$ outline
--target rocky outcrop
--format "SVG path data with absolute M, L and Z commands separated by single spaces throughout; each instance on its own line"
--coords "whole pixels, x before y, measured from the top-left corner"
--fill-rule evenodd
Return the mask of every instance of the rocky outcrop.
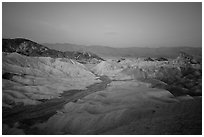
M 163 57 L 161 57 L 154 60 L 161 61 L 167 61 L 169 60 Z
M 175 59 L 174 60 L 169 62 L 165 65 L 159 65 L 152 67 L 145 68 L 143 69 L 149 78 L 151 78 L 159 80 L 166 83 L 168 85 L 164 88 L 170 91 L 175 95 L 188 94 L 194 96 L 198 96 L 202 95 L 202 66 L 199 61 L 197 61 L 194 57 L 183 52 L 181 52 L 179 56 Z
M 174 60 L 174 63 L 179 65 L 182 66 L 187 67 L 185 66 L 189 67 L 193 65 L 191 64 L 199 64 L 203 63 L 201 62 L 192 56 L 184 52 L 180 52 L 179 56 Z
M 169 90 L 170 92 L 176 96 L 184 95 L 188 94 L 194 96 L 198 96 L 202 95 L 202 66 L 196 59 L 191 56 L 186 54 L 187 53 L 181 53 L 177 58 L 173 60 L 167 61 L 164 59 L 160 59 L 163 61 L 152 61 L 152 59 L 147 57 L 146 61 L 137 59 L 138 60 L 132 61 L 134 60 L 120 60 L 120 62 L 116 61 L 106 61 L 102 62 L 94 67 L 93 71 L 99 75 L 104 74 L 108 76 L 113 80 L 129 80 L 133 79 L 139 81 L 147 82 L 152 84 L 152 87 L 161 88 Z
M 71 52 L 71 57 L 75 59 L 79 62 L 83 64 L 89 63 L 96 64 L 102 62 L 100 61 L 104 61 L 105 60 L 96 55 L 92 53 L 88 52 L 84 52 L 74 51 L 75 52 Z M 70 52 L 65 52 L 65 56 L 66 54 L 70 55 Z
M 154 61 L 152 58 L 148 57 L 149 58 L 145 58 L 144 61 Z
M 101 75 L 105 75 L 110 76 L 108 77 L 114 76 L 119 73 L 122 69 L 123 68 L 121 64 L 119 64 L 115 61 L 109 60 L 105 61 L 103 61 L 95 66 L 91 71 L 92 71 L 96 74 Z

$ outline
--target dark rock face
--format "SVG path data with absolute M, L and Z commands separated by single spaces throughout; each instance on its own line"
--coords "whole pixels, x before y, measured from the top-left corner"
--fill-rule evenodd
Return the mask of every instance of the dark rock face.
M 81 63 L 84 64 L 87 62 L 95 64 L 95 63 L 99 63 L 102 59 L 103 61 L 105 60 L 92 53 L 88 52 L 84 52 L 74 51 L 76 52 L 71 52 L 72 55 L 71 57 L 75 59 Z M 70 53 L 70 52 L 66 52 L 64 53 L 69 55 Z
M 121 59 L 117 60 L 117 64 L 118 63 L 125 60 L 125 58 L 119 58 Z
M 2 46 L 2 51 L 5 52 L 16 52 L 23 55 L 30 56 L 40 56 L 44 57 L 61 58 L 66 58 L 75 59 L 80 62 L 83 63 L 93 63 L 93 59 L 95 64 L 96 63 L 100 62 L 103 59 L 96 55 L 92 53 L 84 52 L 73 52 L 69 51 L 63 52 L 51 49 L 48 48 L 44 46 L 29 40 L 21 38 L 17 38 L 15 39 L 3 39 L 2 42 L 3 48 Z
M 161 61 L 167 61 L 169 60 L 163 57 L 161 57 L 154 60 Z
M 151 58 L 149 57 L 145 59 L 143 60 L 145 61 L 155 61 Z
M 3 74 L 2 77 L 4 79 L 8 79 L 8 80 L 12 79 L 12 78 L 14 74 L 10 73 L 7 73 L 7 72 Z

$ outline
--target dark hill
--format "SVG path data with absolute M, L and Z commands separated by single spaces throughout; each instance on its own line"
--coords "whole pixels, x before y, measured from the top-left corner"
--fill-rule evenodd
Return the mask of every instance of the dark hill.
M 96 55 L 92 53 L 88 52 L 83 52 L 75 51 L 77 52 L 71 51 L 65 51 L 67 52 L 60 51 L 53 49 L 51 49 L 42 45 L 27 39 L 19 38 L 15 38 L 17 39 L 3 39 L 2 42 L 2 51 L 5 52 L 16 52 L 23 55 L 30 56 L 39 56 L 43 57 L 62 58 L 66 58 L 75 59 L 80 62 L 83 63 L 92 62 L 96 63 L 101 61 L 103 59 Z

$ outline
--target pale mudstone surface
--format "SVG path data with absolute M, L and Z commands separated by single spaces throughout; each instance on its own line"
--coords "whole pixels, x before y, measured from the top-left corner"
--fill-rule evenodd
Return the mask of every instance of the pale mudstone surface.
M 165 90 L 149 88 L 145 83 L 138 83 L 134 81 L 127 82 L 112 82 L 106 90 L 97 92 L 89 95 L 79 100 L 75 103 L 71 102 L 65 105 L 63 110 L 59 110 L 57 115 L 52 116 L 46 123 L 35 125 L 46 134 L 139 134 L 139 133 L 143 134 L 160 133 L 158 128 L 163 128 L 160 134 L 165 134 L 165 132 L 172 134 L 174 129 L 168 129 L 168 127 L 164 127 L 164 120 L 169 125 L 176 122 L 170 120 L 176 120 L 175 117 L 180 115 L 182 118 L 183 113 L 188 115 L 189 109 L 187 108 L 193 108 L 195 104 L 191 102 L 195 102 L 194 100 L 190 99 L 175 98 L 171 93 Z M 150 124 L 154 125 L 155 130 L 142 129 L 150 126 L 152 128 Z M 187 100 L 191 103 L 182 103 Z M 134 132 L 132 132 L 128 129 L 133 128 Z M 162 124 L 158 124 L 160 121 Z M 146 133 L 142 132 L 146 130 Z M 136 121 L 140 121 L 139 123 Z
M 7 78 L 2 80 L 3 98 L 3 107 L 11 107 L 18 104 L 31 105 L 35 105 L 41 103 L 39 100 L 42 99 L 48 99 L 60 97 L 60 93 L 70 90 L 75 89 L 84 89 L 88 86 L 101 80 L 96 80 L 96 77 L 81 64 L 75 61 L 68 59 L 64 59 L 58 58 L 54 59 L 49 57 L 29 57 L 21 55 L 17 53 L 12 53 L 10 54 L 3 54 L 3 63 L 2 61 L 3 66 L 2 70 L 4 75 L 8 74 Z

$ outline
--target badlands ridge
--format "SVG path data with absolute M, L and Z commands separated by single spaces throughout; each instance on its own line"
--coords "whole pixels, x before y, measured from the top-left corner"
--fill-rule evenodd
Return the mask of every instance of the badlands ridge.
M 167 59 L 163 57 L 159 59 L 149 58 L 125 58 L 109 59 L 105 60 L 92 53 L 78 52 L 70 52 L 71 55 L 64 57 L 65 53 L 52 50 L 43 46 L 37 46 L 30 41 L 23 40 L 21 39 L 19 43 L 14 40 L 8 41 L 3 45 L 2 64 L 3 126 L 3 134 L 107 134 L 171 134 L 202 134 L 202 64 L 192 56 L 182 52 L 174 59 Z M 60 107 L 53 107 L 52 103 Z M 16 43 L 18 49 L 14 49 Z M 55 52 L 60 55 L 56 56 Z M 40 114 L 36 114 L 39 110 Z

